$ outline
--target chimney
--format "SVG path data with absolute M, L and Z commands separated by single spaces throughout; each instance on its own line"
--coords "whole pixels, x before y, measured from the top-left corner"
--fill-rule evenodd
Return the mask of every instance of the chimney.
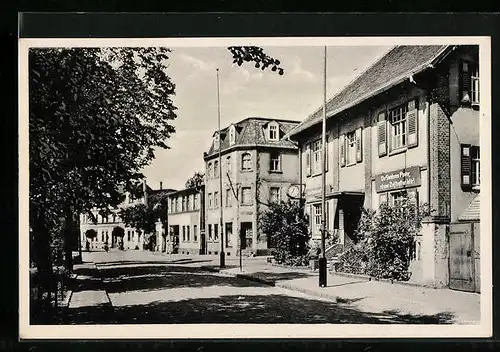
M 160 183 L 160 190 L 162 190 L 162 181 L 160 181 L 159 185 Z

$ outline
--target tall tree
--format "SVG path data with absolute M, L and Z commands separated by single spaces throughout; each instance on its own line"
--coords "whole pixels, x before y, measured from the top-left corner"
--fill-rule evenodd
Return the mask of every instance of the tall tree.
M 185 188 L 194 188 L 198 189 L 205 184 L 204 183 L 204 173 L 200 172 L 195 172 L 193 176 L 188 179 L 185 184 Z
M 77 214 L 84 212 L 90 213 L 93 208 L 105 209 L 123 202 L 123 189 L 136 194 L 140 191 L 138 185 L 143 176 L 140 172 L 154 157 L 155 148 L 168 148 L 166 141 L 175 130 L 170 121 L 176 118 L 175 107 L 171 99 L 176 89 L 166 72 L 169 49 L 165 48 L 72 48 L 68 49 L 31 49 L 29 53 L 30 87 L 30 112 L 29 116 L 30 140 L 30 223 L 37 240 L 37 266 L 50 270 L 49 231 L 64 219 L 64 232 L 66 247 L 66 265 L 71 268 L 71 239 L 77 226 Z

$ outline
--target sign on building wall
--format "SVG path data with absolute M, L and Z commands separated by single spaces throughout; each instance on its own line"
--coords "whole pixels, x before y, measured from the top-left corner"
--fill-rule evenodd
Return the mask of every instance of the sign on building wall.
M 420 168 L 421 167 L 417 166 L 407 168 L 377 175 L 375 179 L 375 187 L 377 193 L 390 191 L 396 189 L 408 187 L 412 187 L 421 186 L 421 181 Z

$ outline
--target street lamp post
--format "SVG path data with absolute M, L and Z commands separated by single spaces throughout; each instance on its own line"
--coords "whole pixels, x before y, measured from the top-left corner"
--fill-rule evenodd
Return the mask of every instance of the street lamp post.
M 220 131 L 221 133 L 220 118 L 220 103 L 219 80 L 219 69 L 217 67 L 217 97 L 218 119 L 218 136 L 217 138 L 218 142 L 219 176 L 219 197 L 220 219 L 220 268 L 225 268 L 225 263 L 224 240 L 223 217 L 223 208 L 222 204 L 223 200 L 222 189 L 222 170 L 221 147 L 221 138 Z
M 323 99 L 323 108 L 322 131 L 322 210 L 321 237 L 321 255 L 319 259 L 319 287 L 327 287 L 327 265 L 325 244 L 326 226 L 326 156 L 326 86 L 327 54 L 327 48 L 325 45 L 324 52 L 324 76 Z

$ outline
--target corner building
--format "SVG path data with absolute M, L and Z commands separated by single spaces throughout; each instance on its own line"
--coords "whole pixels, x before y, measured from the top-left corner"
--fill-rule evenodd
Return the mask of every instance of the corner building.
M 361 215 L 361 207 L 377 209 L 382 202 L 397 203 L 403 196 L 419 204 L 428 203 L 433 210 L 430 218 L 426 219 L 421 232 L 417 237 L 411 268 L 411 281 L 436 287 L 451 287 L 454 279 L 478 283 L 478 258 L 468 258 L 468 264 L 460 265 L 460 252 L 467 252 L 470 248 L 467 238 L 478 247 L 479 231 L 463 236 L 464 242 L 453 235 L 454 228 L 464 222 L 479 223 L 480 160 L 479 139 L 480 96 L 479 91 L 479 46 L 396 46 L 389 51 L 327 102 L 327 230 L 339 233 L 340 244 L 348 247 Z M 321 107 L 290 132 L 289 137 L 298 142 L 300 151 L 301 182 L 305 185 L 306 210 L 310 215 L 313 238 L 319 239 L 321 226 L 321 124 L 323 111 Z
M 206 248 L 206 254 L 219 254 L 221 249 L 220 238 L 221 231 L 220 216 L 220 206 L 223 212 L 223 245 L 227 256 L 239 255 L 240 237 L 237 233 L 243 233 L 245 252 L 259 255 L 272 246 L 268 236 L 259 230 L 259 222 L 260 216 L 270 203 L 282 200 L 286 202 L 288 187 L 299 182 L 298 147 L 284 136 L 298 125 L 297 121 L 255 117 L 250 117 L 222 129 L 220 136 L 215 131 L 209 151 L 204 154 L 205 170 Z M 220 186 L 220 173 L 222 168 L 222 190 Z M 219 142 L 221 149 L 221 163 L 219 159 Z M 222 205 L 219 199 L 222 191 Z

